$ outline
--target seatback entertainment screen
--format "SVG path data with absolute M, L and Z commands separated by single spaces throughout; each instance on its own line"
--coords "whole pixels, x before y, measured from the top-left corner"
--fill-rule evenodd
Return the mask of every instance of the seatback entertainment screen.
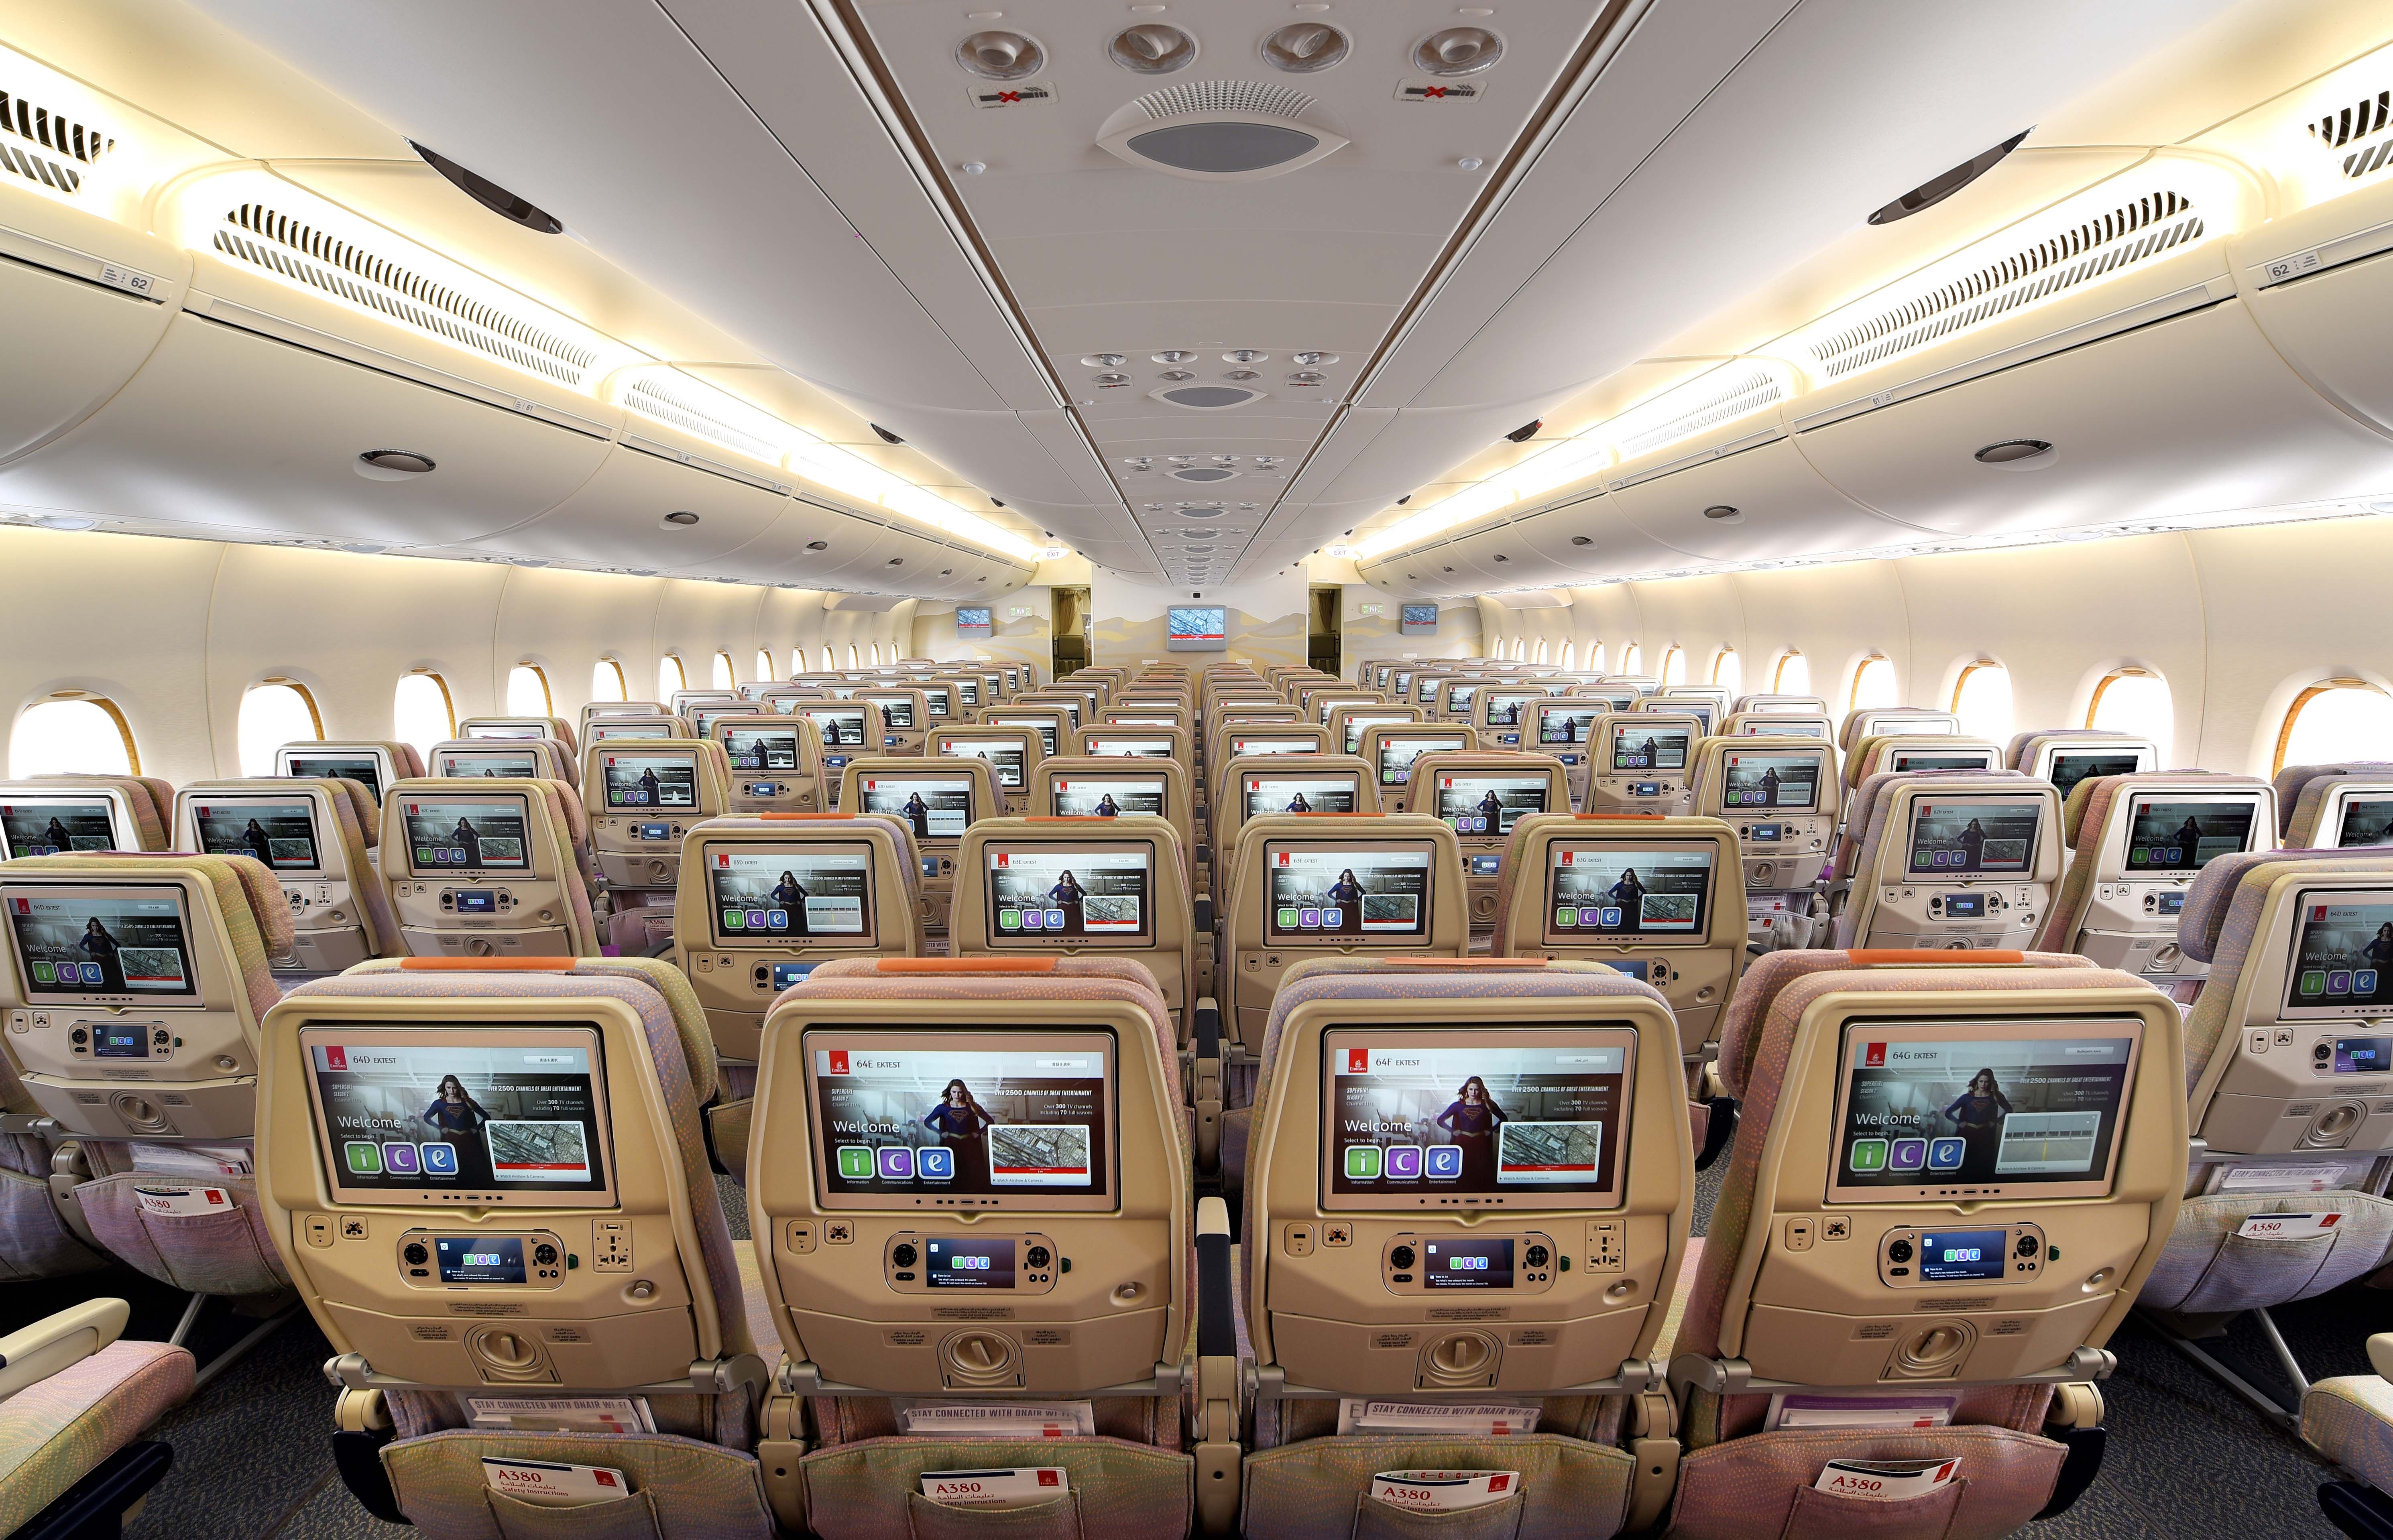
M 1771 808 L 1811 810 L 1817 806 L 1822 755 L 1813 751 L 1794 753 L 1732 751 L 1721 758 L 1724 778 L 1722 803 L 1727 809 Z
M 1509 834 L 1514 822 L 1524 814 L 1547 812 L 1550 788 L 1546 776 L 1520 776 L 1471 772 L 1437 777 L 1435 815 L 1467 837 Z
M 873 934 L 871 848 L 869 844 L 792 843 L 782 845 L 708 846 L 706 856 L 715 945 L 775 945 L 818 941 L 849 947 L 870 945 Z
M 1650 842 L 1556 842 L 1550 845 L 1547 939 L 1550 943 L 1674 940 L 1706 941 L 1715 855 L 1712 847 L 1674 847 Z
M 475 874 L 487 871 L 530 871 L 526 810 L 522 799 L 490 796 L 470 801 L 409 798 L 402 809 L 409 844 L 410 864 L 415 875 Z
M 0 843 L 8 858 L 115 850 L 111 803 L 102 801 L 90 803 L 48 802 L 0 803 Z
M 174 886 L 84 887 L 58 890 L 28 884 L 7 888 L 3 896 L 29 1004 L 73 1003 L 109 998 L 146 1000 L 195 1000 L 198 991 L 183 893 Z
M 436 752 L 433 768 L 437 778 L 541 778 L 544 773 L 539 757 L 529 751 L 475 750 L 442 750 Z
M 1166 777 L 1075 773 L 1055 777 L 1051 788 L 1052 816 L 1113 817 L 1125 814 L 1168 816 Z
M 1267 840 L 1263 858 L 1270 876 L 1264 937 L 1273 943 L 1338 945 L 1364 941 L 1404 943 L 1428 939 L 1432 899 L 1432 847 L 1426 842 L 1393 842 L 1385 845 L 1325 847 Z
M 301 778 L 333 778 L 347 779 L 365 786 L 379 803 L 382 794 L 382 780 L 378 760 L 372 754 L 323 753 L 286 751 L 281 757 L 289 776 Z
M 1000 789 L 1018 789 L 1024 785 L 1026 750 L 1018 744 L 973 739 L 942 737 L 938 741 L 938 754 L 979 758 L 988 763 Z
M 818 1189 L 828 1207 L 911 1207 L 921 1201 L 968 1195 L 988 1198 L 998 1207 L 1110 1208 L 1115 1041 L 1109 1033 L 1041 1034 L 1036 1046 L 992 1048 L 925 1032 L 912 1037 L 822 1029 L 804 1032 L 803 1041 L 814 1105 Z
M 2125 868 L 2129 873 L 2183 875 L 2193 873 L 2219 855 L 2240 853 L 2247 847 L 2258 811 L 2257 800 L 2236 803 L 2199 800 L 2177 800 L 2160 796 L 2136 798 L 2130 814 Z
M 987 867 L 988 934 L 991 945 L 1004 946 L 1062 941 L 1144 944 L 1154 940 L 1153 848 L 1144 842 L 1112 847 L 1044 848 L 1026 845 L 992 845 L 984 852 Z
M 1613 724 L 1609 729 L 1610 748 L 1607 761 L 1613 773 L 1656 773 L 1684 770 L 1687 764 L 1693 735 L 1682 726 L 1647 726 L 1633 720 Z
M 241 855 L 254 856 L 274 871 L 313 871 L 320 864 L 313 803 L 306 800 L 291 803 L 243 800 L 194 803 L 193 812 L 203 851 L 212 855 Z
M 1461 750 L 1465 746 L 1465 739 L 1458 735 L 1449 735 L 1391 732 L 1381 735 L 1379 768 L 1381 785 L 1403 785 L 1410 780 L 1414 762 L 1426 753 Z
M 798 768 L 799 738 L 794 728 L 770 725 L 750 726 L 726 727 L 723 741 L 731 769 L 741 771 L 794 771 Z
M 2033 861 L 2040 817 L 2044 805 L 2041 801 L 2002 802 L 1982 799 L 1964 802 L 1925 797 L 1914 804 L 1907 867 L 1914 875 L 2003 874 L 2027 872 Z
M 645 812 L 695 809 L 697 805 L 696 784 L 698 771 L 695 754 L 685 751 L 647 753 L 628 750 L 603 752 L 599 757 L 603 779 L 605 808 Z
M 1291 773 L 1243 774 L 1244 816 L 1249 819 L 1268 815 L 1297 813 L 1350 813 L 1354 811 L 1358 778 L 1354 774 L 1314 776 Z

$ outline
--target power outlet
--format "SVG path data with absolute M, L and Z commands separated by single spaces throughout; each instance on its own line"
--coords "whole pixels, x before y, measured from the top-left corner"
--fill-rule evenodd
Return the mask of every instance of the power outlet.
M 594 1255 L 594 1270 L 600 1272 L 627 1272 L 634 1269 L 631 1224 L 622 1220 L 600 1220 L 595 1222 Z
M 1587 1242 L 1587 1270 L 1591 1272 L 1615 1272 L 1626 1271 L 1625 1223 L 1619 1220 L 1589 1221 Z

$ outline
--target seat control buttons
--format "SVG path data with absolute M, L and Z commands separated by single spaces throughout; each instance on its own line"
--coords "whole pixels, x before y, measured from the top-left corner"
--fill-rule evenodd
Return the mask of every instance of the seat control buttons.
M 1032 1244 L 1025 1252 L 1025 1261 L 1029 1268 L 1042 1271 L 1048 1267 L 1052 1259 L 1050 1248 L 1043 1245 Z
M 911 1269 L 919 1259 L 918 1248 L 911 1243 L 900 1241 L 894 1246 L 890 1253 L 890 1259 L 899 1269 Z
M 429 1259 L 429 1250 L 420 1242 L 411 1241 L 403 1248 L 402 1257 L 411 1267 L 421 1267 L 427 1263 Z
M 1898 1263 L 1907 1263 L 1916 1252 L 1913 1244 L 1905 1239 L 1896 1239 L 1888 1246 L 1886 1253 L 1890 1260 Z
M 1393 1247 L 1388 1254 L 1388 1261 L 1395 1269 L 1409 1271 L 1418 1259 L 1415 1248 L 1409 1245 L 1401 1244 Z

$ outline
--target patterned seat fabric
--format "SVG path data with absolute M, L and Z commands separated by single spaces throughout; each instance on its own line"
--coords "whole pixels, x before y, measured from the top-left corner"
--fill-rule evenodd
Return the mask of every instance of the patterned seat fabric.
M 2264 784 L 2251 777 L 2190 771 L 2087 777 L 2073 785 L 2064 803 L 2062 842 L 2072 855 L 2045 925 L 2037 938 L 2037 946 L 2047 951 L 2071 951 L 2090 907 L 2095 876 L 2100 865 L 2102 830 L 2120 798 L 2156 785 L 2180 787 L 2193 777 L 2215 782 L 2218 790 L 2260 787 Z
M 0 1283 L 77 1273 L 105 1265 L 107 1258 L 84 1244 L 59 1207 L 47 1182 L 54 1150 L 49 1142 L 33 1134 L 0 1133 Z M 26 1091 L 6 1055 L 0 1055 L 0 1114 L 38 1115 L 42 1109 Z
M 2291 782 L 2297 788 L 2292 806 L 2281 810 L 2282 842 L 2290 847 L 2309 847 L 2315 843 L 2326 798 L 2340 781 L 2357 779 L 2375 782 L 2393 777 L 2393 763 L 2379 762 L 2334 766 L 2292 767 L 2279 776 L 2277 783 L 2281 788 Z
M 2295 813 L 2306 791 L 2314 782 L 2335 777 L 2353 776 L 2393 777 L 2393 762 L 2360 762 L 2283 766 L 2273 778 L 2278 799 L 2281 840 L 2290 844 Z
M 161 1343 L 120 1339 L 0 1403 L 0 1534 L 11 1534 L 190 1395 L 194 1378 L 194 1358 L 186 1349 Z
M 174 788 L 163 779 L 136 776 L 98 776 L 70 774 L 57 774 L 30 777 L 33 784 L 50 783 L 62 788 L 77 786 L 101 787 L 123 793 L 132 816 L 140 852 L 163 852 L 170 842 Z
M 2324 1457 L 2380 1493 L 2393 1494 L 2393 1386 L 2381 1372 L 2330 1378 L 2315 1383 L 2303 1397 L 2300 1411 L 2300 1433 L 2305 1442 Z M 2380 1335 L 2370 1340 L 2371 1358 L 2380 1368 L 2393 1365 L 2393 1336 Z

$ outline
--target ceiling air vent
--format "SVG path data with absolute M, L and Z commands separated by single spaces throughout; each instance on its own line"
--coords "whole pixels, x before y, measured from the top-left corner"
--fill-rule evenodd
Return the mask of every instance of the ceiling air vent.
M 78 192 L 85 171 L 113 148 L 114 140 L 92 127 L 73 121 L 13 93 L 0 89 L 0 170 L 67 194 Z
M 1113 113 L 1099 129 L 1099 146 L 1131 164 L 1190 179 L 1234 181 L 1263 179 L 1302 168 L 1341 149 L 1349 140 L 1305 117 L 1315 102 L 1305 93 L 1259 81 L 1196 81 L 1161 89 L 1140 97 Z
M 1781 400 L 1785 396 L 1785 382 L 1778 371 L 1762 364 L 1731 364 L 1713 370 L 1624 415 L 1613 428 L 1619 436 L 1614 440 L 1624 462 L 1700 434 L 1709 428 Z
M 1149 393 L 1152 398 L 1186 410 L 1210 411 L 1231 410 L 1265 398 L 1265 393 L 1244 386 L 1196 384 L 1176 385 Z
M 499 307 L 433 281 L 361 246 L 335 237 L 264 204 L 245 202 L 228 212 L 213 241 L 221 255 L 373 310 L 390 320 L 442 341 L 580 389 L 596 355 Z
M 2386 90 L 2307 124 L 2308 133 L 2322 145 L 2333 150 L 2350 149 L 2341 162 L 2346 178 L 2358 179 L 2369 176 L 2393 163 L 2393 90 Z
M 700 437 L 739 450 L 768 463 L 778 463 L 785 451 L 781 445 L 734 424 L 700 403 L 693 393 L 675 389 L 669 380 L 655 372 L 640 375 L 623 394 L 622 404 L 645 415 Z
M 1810 346 L 1824 376 L 1832 380 L 1982 325 L 2019 309 L 2105 277 L 2202 238 L 2205 224 L 2192 202 L 2176 191 L 2159 190 L 2144 195 L 1988 260 L 1922 293 L 1868 313 Z

